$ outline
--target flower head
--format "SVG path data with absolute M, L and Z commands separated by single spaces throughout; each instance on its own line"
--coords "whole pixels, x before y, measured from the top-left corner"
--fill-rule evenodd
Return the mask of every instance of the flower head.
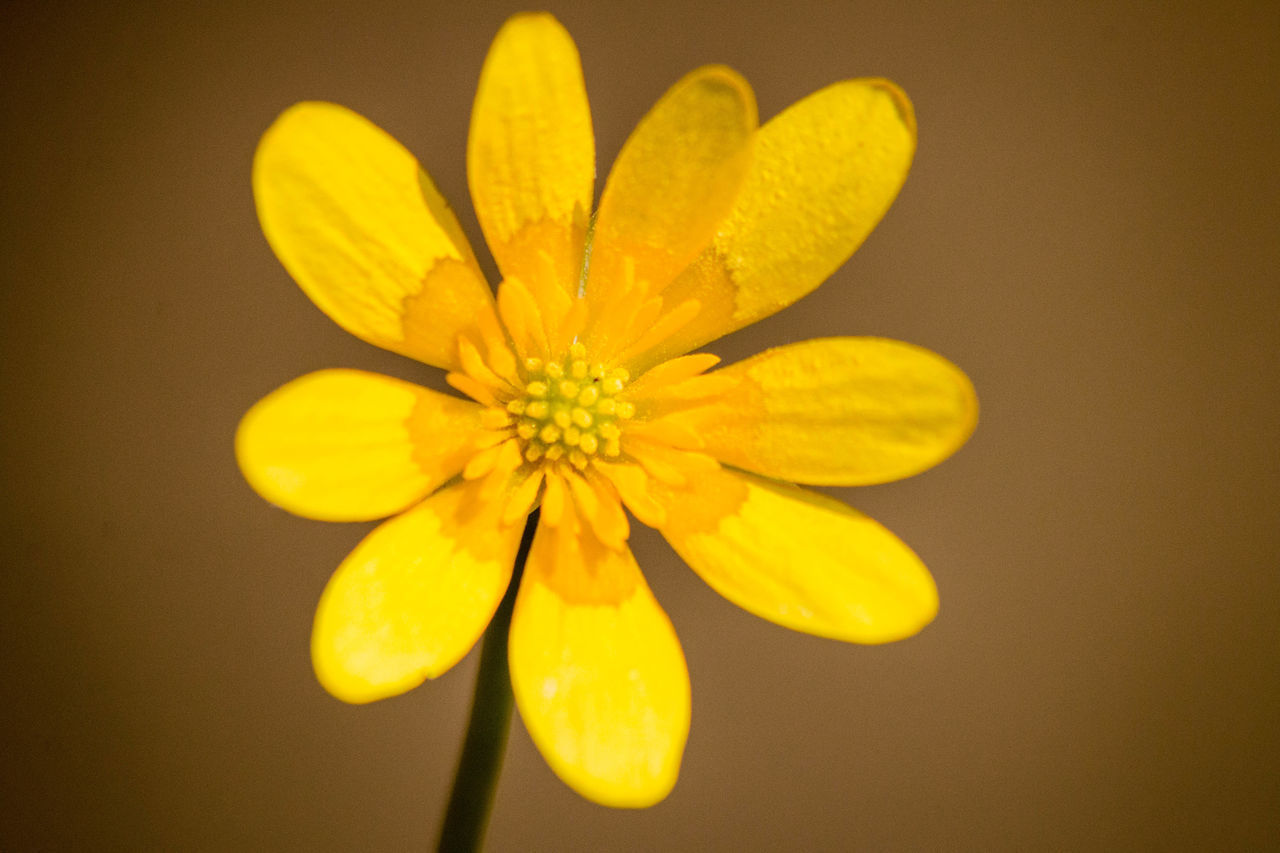
M 612 169 L 593 217 L 594 142 L 578 56 L 569 35 L 550 15 L 519 15 L 503 26 L 486 60 L 474 106 L 466 158 L 476 214 L 503 276 L 494 297 L 450 208 L 410 153 L 370 122 L 337 105 L 305 102 L 286 111 L 265 134 L 254 161 L 254 192 L 263 230 L 280 260 L 314 302 L 344 328 L 371 343 L 448 370 L 447 381 L 469 400 L 353 369 L 320 371 L 289 383 L 254 406 L 239 427 L 236 453 L 247 480 L 267 499 L 297 514 L 324 520 L 389 519 L 362 541 L 334 574 L 317 609 L 312 648 L 317 677 L 337 697 L 357 703 L 399 694 L 449 669 L 476 643 L 506 590 L 525 517 L 538 505 L 542 516 L 517 597 L 509 641 L 511 673 L 518 709 L 537 746 L 560 777 L 586 797 L 611 805 L 644 806 L 665 797 L 675 780 L 689 726 L 690 690 L 681 645 L 628 550 L 629 516 L 656 528 L 713 588 L 753 613 L 800 631 L 873 644 L 913 635 L 937 612 L 935 583 L 910 549 L 877 523 L 839 502 L 785 483 L 852 485 L 891 481 L 931 467 L 961 445 L 975 425 L 976 401 L 965 375 L 938 355 L 903 343 L 873 338 L 831 338 L 783 346 L 722 369 L 695 348 L 783 308 L 813 289 L 849 256 L 888 209 L 915 152 L 915 125 L 906 96 L 884 80 L 850 80 L 822 89 L 758 128 L 752 90 L 733 70 L 713 65 L 693 71 L 667 92 L 633 132 Z

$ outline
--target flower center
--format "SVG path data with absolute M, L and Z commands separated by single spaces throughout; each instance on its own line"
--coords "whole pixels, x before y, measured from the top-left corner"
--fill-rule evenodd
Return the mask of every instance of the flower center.
M 536 358 L 526 359 L 524 365 L 527 378 L 522 395 L 510 401 L 505 408 L 516 418 L 516 433 L 520 440 L 522 456 L 530 462 L 565 458 L 578 469 L 584 469 L 593 456 L 617 457 L 620 453 L 621 423 L 635 416 L 635 406 L 631 402 L 617 399 L 630 377 L 624 368 L 607 369 L 603 363 L 588 361 L 583 344 L 574 344 L 564 361 L 544 361 Z

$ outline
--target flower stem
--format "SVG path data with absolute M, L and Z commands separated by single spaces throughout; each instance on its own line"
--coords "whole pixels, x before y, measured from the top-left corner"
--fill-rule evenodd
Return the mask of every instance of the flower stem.
M 484 635 L 469 722 L 438 845 L 439 853 L 473 853 L 481 848 L 503 760 L 513 702 L 508 666 L 507 642 L 515 598 L 531 545 L 539 513 L 535 510 L 528 518 L 516 556 L 510 584 Z

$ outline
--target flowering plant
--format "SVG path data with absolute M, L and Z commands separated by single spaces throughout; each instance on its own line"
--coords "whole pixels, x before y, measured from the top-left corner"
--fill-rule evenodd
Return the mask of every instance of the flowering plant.
M 700 67 L 674 85 L 642 120 L 618 156 L 593 215 L 594 141 L 576 48 L 550 15 L 519 15 L 503 26 L 486 60 L 475 102 L 467 153 L 469 185 L 478 220 L 503 276 L 495 295 L 486 283 L 456 218 L 412 155 L 369 121 L 336 104 L 303 103 L 289 109 L 266 131 L 254 160 L 253 187 L 263 231 L 284 266 L 320 309 L 361 339 L 443 369 L 464 399 L 358 370 L 325 370 L 289 383 L 254 406 L 237 431 L 237 457 L 248 482 L 267 499 L 297 514 L 328 521 L 389 517 L 343 561 L 321 597 L 311 644 L 316 674 L 334 696 L 359 703 L 398 694 L 448 670 L 473 648 L 511 587 L 509 646 L 503 614 L 495 642 L 507 649 L 515 703 L 534 741 L 556 773 L 583 796 L 611 806 L 645 806 L 664 798 L 675 781 L 690 722 L 690 688 L 681 645 L 628 550 L 629 515 L 655 528 L 712 587 L 745 609 L 790 628 L 848 641 L 878 643 L 911 636 L 935 616 L 937 589 L 919 558 L 893 534 L 843 503 L 789 484 L 854 485 L 893 481 L 934 465 L 959 448 L 976 423 L 976 399 L 965 375 L 941 357 L 912 345 L 876 338 L 830 338 L 781 346 L 723 369 L 697 347 L 781 309 L 812 290 L 849 256 L 884 214 L 905 177 L 916 146 L 913 113 L 902 91 L 882 79 L 849 80 L 808 96 L 760 128 L 747 82 L 725 66 Z

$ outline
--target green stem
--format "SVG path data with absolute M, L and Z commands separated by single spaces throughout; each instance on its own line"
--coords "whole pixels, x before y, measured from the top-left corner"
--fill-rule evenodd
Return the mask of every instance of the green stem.
M 438 845 L 439 853 L 473 853 L 481 848 L 503 760 L 513 702 L 508 666 L 507 642 L 514 602 L 536 527 L 539 513 L 535 511 L 528 518 L 518 550 L 509 587 L 484 635 L 469 722 Z

